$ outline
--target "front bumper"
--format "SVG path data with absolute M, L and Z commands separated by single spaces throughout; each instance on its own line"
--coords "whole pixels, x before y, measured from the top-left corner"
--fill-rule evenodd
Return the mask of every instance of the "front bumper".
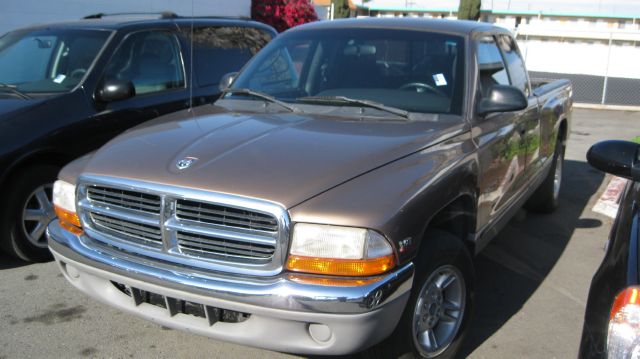
M 382 340 L 393 331 L 399 320 L 409 297 L 414 269 L 412 264 L 408 264 L 387 275 L 381 276 L 375 282 L 356 286 L 331 286 L 298 282 L 287 273 L 268 278 L 243 277 L 200 271 L 130 255 L 97 242 L 86 236 L 77 236 L 61 228 L 57 220 L 48 227 L 49 246 L 63 274 L 77 288 L 100 301 L 169 327 L 188 331 L 218 339 L 272 350 L 304 354 L 346 354 L 361 350 Z M 170 302 L 176 300 L 198 303 L 210 307 L 250 314 L 248 319 L 239 323 L 219 322 L 173 311 L 168 309 Z M 138 301 L 117 288 L 114 283 L 167 297 L 167 309 Z

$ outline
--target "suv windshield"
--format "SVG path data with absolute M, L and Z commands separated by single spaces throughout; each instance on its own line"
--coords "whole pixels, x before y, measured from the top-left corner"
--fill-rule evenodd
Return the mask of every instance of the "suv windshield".
M 0 39 L 0 82 L 5 88 L 9 87 L 24 93 L 46 93 L 67 92 L 73 89 L 84 77 L 97 55 L 104 45 L 110 34 L 108 31 L 48 29 L 28 32 L 22 31 L 8 33 Z
M 464 78 L 464 39 L 458 36 L 417 31 L 386 29 L 324 29 L 295 31 L 281 35 L 263 50 L 239 76 L 233 84 L 233 89 L 248 89 L 269 95 L 281 101 L 307 103 L 310 96 L 323 98 L 327 103 L 332 99 L 336 99 L 336 104 L 345 104 L 340 98 L 367 100 L 390 107 L 415 112 L 461 114 Z

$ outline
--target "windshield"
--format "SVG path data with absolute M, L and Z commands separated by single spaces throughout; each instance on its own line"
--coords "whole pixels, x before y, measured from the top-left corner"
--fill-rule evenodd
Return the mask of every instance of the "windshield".
M 296 31 L 281 35 L 263 50 L 239 76 L 233 84 L 233 89 L 248 89 L 266 94 L 284 102 L 301 103 L 322 97 L 326 100 L 338 97 L 371 101 L 391 107 L 414 112 L 461 114 L 464 78 L 464 42 L 462 37 L 450 35 L 407 30 L 375 29 L 325 29 Z
M 109 31 L 79 30 L 58 30 L 49 29 L 29 32 L 24 31 L 9 33 L 0 39 L 0 85 L 5 87 L 9 86 L 24 93 L 45 93 L 67 92 L 74 88 L 84 77 L 92 63 L 110 35 Z

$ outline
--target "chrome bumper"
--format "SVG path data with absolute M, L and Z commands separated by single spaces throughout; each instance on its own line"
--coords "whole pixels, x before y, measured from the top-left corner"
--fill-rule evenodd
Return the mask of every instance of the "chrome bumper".
M 413 264 L 406 265 L 389 274 L 380 277 L 373 283 L 357 286 L 332 286 L 295 282 L 287 273 L 268 279 L 262 278 L 230 276 L 218 273 L 196 271 L 166 263 L 135 257 L 96 242 L 86 236 L 77 236 L 61 228 L 58 221 L 52 221 L 47 230 L 49 246 L 61 270 L 69 282 L 86 294 L 105 303 L 163 325 L 222 340 L 273 350 L 305 354 L 347 354 L 364 349 L 383 340 L 395 329 L 409 297 L 414 270 Z M 144 303 L 137 303 L 125 293 L 116 289 L 115 283 L 165 296 L 217 308 L 250 314 L 249 319 L 240 323 L 215 323 L 184 314 L 178 314 Z
M 99 243 L 86 236 L 77 236 L 63 229 L 57 220 L 50 224 L 47 231 L 50 249 L 71 261 L 135 279 L 162 286 L 241 303 L 279 309 L 320 313 L 364 313 L 375 309 L 405 294 L 410 291 L 414 269 L 411 263 L 404 266 L 370 284 L 358 286 L 331 286 L 301 283 L 290 280 L 290 274 L 284 274 L 266 279 L 262 278 L 234 276 L 188 269 L 170 264 L 132 256 Z

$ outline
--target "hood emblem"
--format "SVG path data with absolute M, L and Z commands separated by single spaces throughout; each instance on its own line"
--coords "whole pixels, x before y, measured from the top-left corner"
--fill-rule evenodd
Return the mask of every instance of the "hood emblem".
M 180 160 L 176 163 L 176 167 L 180 170 L 184 170 L 188 168 L 198 161 L 198 158 L 194 157 L 186 157 Z

